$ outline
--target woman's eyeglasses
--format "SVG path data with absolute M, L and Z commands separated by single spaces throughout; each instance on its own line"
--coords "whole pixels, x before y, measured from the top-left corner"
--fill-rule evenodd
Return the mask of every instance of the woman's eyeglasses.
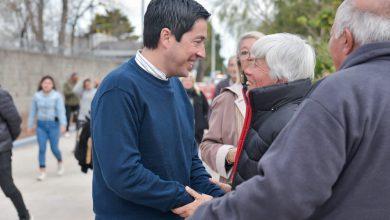
M 243 50 L 239 52 L 239 58 L 242 60 L 248 59 L 250 56 L 250 52 L 247 50 Z

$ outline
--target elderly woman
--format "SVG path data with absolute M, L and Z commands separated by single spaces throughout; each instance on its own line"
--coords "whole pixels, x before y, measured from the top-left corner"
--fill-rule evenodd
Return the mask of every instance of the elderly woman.
M 234 161 L 237 145 L 245 115 L 245 104 L 242 92 L 242 86 L 239 80 L 239 75 L 236 81 L 232 86 L 223 89 L 221 94 L 214 99 L 210 109 L 209 130 L 205 134 L 201 143 L 200 148 L 202 159 L 213 171 L 217 172 L 220 177 L 221 182 L 225 182 L 229 179 L 232 166 Z M 248 32 L 241 36 L 237 48 L 237 55 L 229 59 L 228 68 L 232 68 L 237 74 L 249 65 L 248 59 L 249 57 L 249 51 L 255 41 L 264 35 L 259 32 Z
M 241 183 L 258 174 L 257 168 L 259 160 L 291 118 L 301 102 L 309 91 L 311 87 L 311 80 L 314 76 L 315 60 L 315 53 L 312 47 L 299 37 L 291 34 L 283 33 L 268 35 L 256 41 L 251 50 L 251 63 L 245 70 L 247 80 L 248 90 L 247 95 L 248 99 L 247 108 L 247 113 L 244 124 L 242 137 L 238 147 L 236 159 L 233 169 L 233 188 Z

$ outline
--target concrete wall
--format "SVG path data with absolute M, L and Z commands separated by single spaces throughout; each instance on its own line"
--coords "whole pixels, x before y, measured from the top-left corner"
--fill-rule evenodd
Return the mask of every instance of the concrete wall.
M 68 57 L 49 54 L 31 53 L 22 51 L 0 50 L 0 83 L 2 87 L 10 92 L 14 99 L 19 111 L 25 119 L 30 107 L 32 95 L 36 92 L 40 78 L 45 75 L 51 75 L 56 81 L 57 90 L 62 91 L 62 85 L 72 72 L 78 72 L 80 76 L 80 81 L 87 77 L 94 79 L 103 79 L 105 75 L 119 65 L 120 63 L 109 60 L 77 57 Z M 22 126 L 25 127 L 25 122 Z

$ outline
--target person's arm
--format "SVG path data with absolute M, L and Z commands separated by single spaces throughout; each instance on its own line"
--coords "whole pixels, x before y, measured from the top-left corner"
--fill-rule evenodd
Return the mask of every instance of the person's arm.
M 306 219 L 312 215 L 316 208 L 322 205 L 332 195 L 332 188 L 339 176 L 345 163 L 346 153 L 345 132 L 344 128 L 334 116 L 318 102 L 307 99 L 301 108 L 279 135 L 269 149 L 261 159 L 258 166 L 258 175 L 239 185 L 236 190 L 219 199 L 215 199 L 199 207 L 191 219 L 251 219 L 255 216 L 259 219 Z
M 67 125 L 66 115 L 65 111 L 65 107 L 63 99 L 59 93 L 58 92 L 58 97 L 56 103 L 56 110 L 57 116 L 59 120 L 61 126 L 64 127 Z
M 18 137 L 21 132 L 21 127 L 20 129 L 21 122 L 21 118 L 19 114 L 11 96 L 8 92 L 4 91 L 3 90 L 4 95 L 0 98 L 0 115 L 5 121 L 9 130 L 12 140 L 14 140 Z
M 34 97 L 33 96 L 31 106 L 28 119 L 28 129 L 32 129 L 34 125 L 35 116 L 37 111 L 37 102 L 35 94 Z
M 78 81 L 80 82 L 76 82 L 78 83 L 73 87 L 72 92 L 78 96 L 80 99 L 81 97 L 84 89 L 83 88 L 83 83 L 82 81 Z
M 226 167 L 226 156 L 228 155 L 229 151 L 235 149 L 233 141 L 233 135 L 228 136 L 225 134 L 232 133 L 224 131 L 227 129 L 235 129 L 232 127 L 223 125 L 227 122 L 227 120 L 233 121 L 235 116 L 234 110 L 235 108 L 233 95 L 227 92 L 222 94 L 216 98 L 213 102 L 211 106 L 211 113 L 209 121 L 209 130 L 205 133 L 202 141 L 199 145 L 202 159 L 210 168 L 225 178 L 228 178 L 228 171 Z
M 176 181 L 170 181 L 162 179 L 144 166 L 141 157 L 139 150 L 139 131 L 141 126 L 142 114 L 143 109 L 134 104 L 134 100 L 130 94 L 118 88 L 114 88 L 101 95 L 93 106 L 92 113 L 92 132 L 93 148 L 96 154 L 94 160 L 98 161 L 100 170 L 106 185 L 118 196 L 133 203 L 157 209 L 165 212 L 192 202 L 193 198 L 185 191 L 185 186 Z
M 208 194 L 209 195 L 215 197 L 219 197 L 223 195 L 224 195 L 224 191 L 219 188 L 221 187 L 219 187 L 210 181 L 211 176 L 207 173 L 201 161 L 198 156 L 198 148 L 195 139 L 194 140 L 192 150 L 192 154 L 191 179 L 191 183 L 190 187 L 200 193 Z

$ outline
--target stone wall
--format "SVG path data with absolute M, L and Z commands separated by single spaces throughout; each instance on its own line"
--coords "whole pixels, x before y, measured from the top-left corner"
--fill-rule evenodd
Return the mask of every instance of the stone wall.
M 62 85 L 73 71 L 80 74 L 80 81 L 87 77 L 94 79 L 103 79 L 103 77 L 121 63 L 109 60 L 93 58 L 77 57 L 71 57 L 48 54 L 33 53 L 21 51 L 4 50 L 0 49 L 0 85 L 5 89 L 9 91 L 13 97 L 17 107 L 24 119 L 23 128 L 25 128 L 26 118 L 30 107 L 32 95 L 36 92 L 40 78 L 45 75 L 50 75 L 55 79 L 57 90 L 62 91 Z

